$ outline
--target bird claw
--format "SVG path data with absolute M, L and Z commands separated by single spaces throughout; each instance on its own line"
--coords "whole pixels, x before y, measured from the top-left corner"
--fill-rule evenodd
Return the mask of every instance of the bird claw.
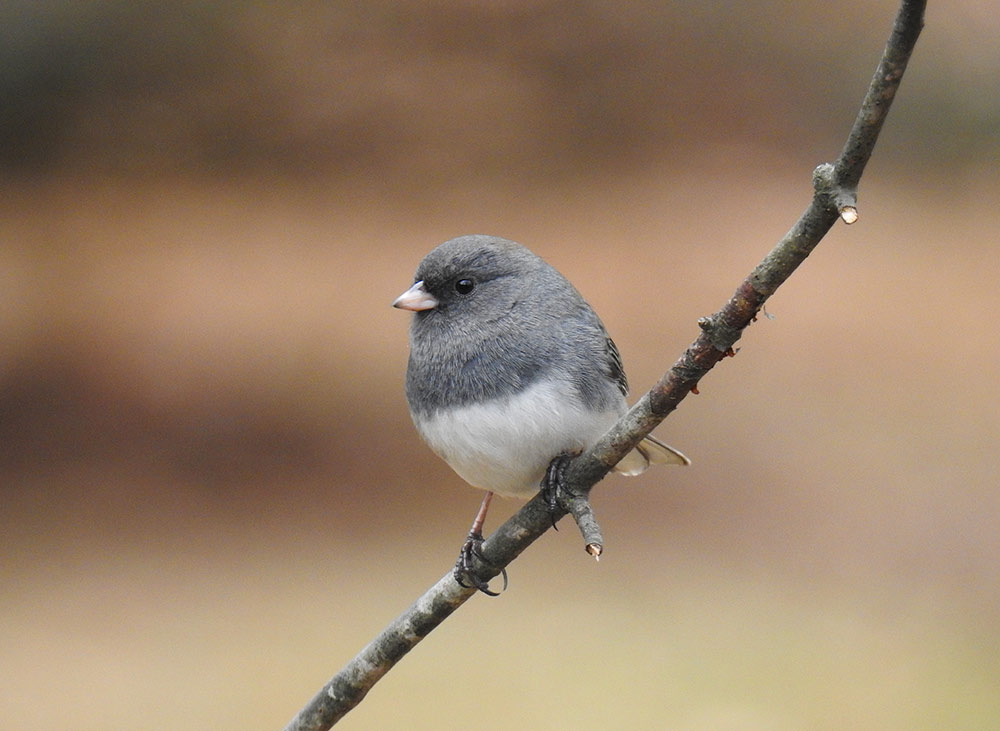
M 557 530 L 556 517 L 560 507 L 560 499 L 565 491 L 565 473 L 567 466 L 575 455 L 563 454 L 553 458 L 547 468 L 546 473 L 540 485 L 543 498 L 546 503 L 553 528 Z
M 488 582 L 482 581 L 476 577 L 474 569 L 474 558 L 491 568 L 496 568 L 486 560 L 480 549 L 484 539 L 481 533 L 471 531 L 461 549 L 453 571 L 454 578 L 458 584 L 464 588 L 474 588 L 487 595 L 495 597 L 499 595 L 508 588 L 508 576 L 505 568 L 500 569 L 503 581 L 503 586 L 499 592 L 495 592 L 489 589 Z

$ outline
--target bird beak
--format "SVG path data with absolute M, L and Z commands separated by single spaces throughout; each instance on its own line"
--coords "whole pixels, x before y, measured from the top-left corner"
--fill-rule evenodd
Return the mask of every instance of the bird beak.
M 432 309 L 439 305 L 438 300 L 425 290 L 423 285 L 423 281 L 417 281 L 413 286 L 397 298 L 391 306 L 401 309 L 417 312 Z

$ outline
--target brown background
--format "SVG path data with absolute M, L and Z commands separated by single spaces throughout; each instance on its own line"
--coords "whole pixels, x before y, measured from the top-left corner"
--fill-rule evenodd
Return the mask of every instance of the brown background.
M 460 233 L 494 233 L 522 241 L 566 274 L 599 311 L 621 349 L 635 392 L 647 388 L 697 335 L 696 319 L 715 310 L 807 205 L 812 167 L 837 155 L 889 30 L 896 3 L 570 3 L 279 4 L 180 2 L 10 3 L 0 13 L 0 165 L 0 577 L 0 726 L 7 728 L 280 728 L 330 675 L 451 565 L 480 498 L 418 441 L 403 400 L 407 315 L 388 307 L 430 247 Z M 926 30 L 862 186 L 860 222 L 835 228 L 721 366 L 656 433 L 691 455 L 695 465 L 602 483 L 594 497 L 609 546 L 600 565 L 587 558 L 572 524 L 546 536 L 511 568 L 511 589 L 500 599 L 475 598 L 404 660 L 343 723 L 345 728 L 915 729 L 1000 726 L 1000 493 L 997 489 L 1000 263 L 997 253 L 1000 46 L 992 2 L 931 3 Z M 491 527 L 519 506 L 501 500 Z

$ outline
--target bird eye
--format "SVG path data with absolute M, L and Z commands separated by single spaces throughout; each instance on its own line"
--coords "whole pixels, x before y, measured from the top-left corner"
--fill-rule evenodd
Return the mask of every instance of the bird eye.
M 455 282 L 454 288 L 457 293 L 463 295 L 469 294 L 474 288 L 475 284 L 473 280 L 469 279 L 460 279 Z

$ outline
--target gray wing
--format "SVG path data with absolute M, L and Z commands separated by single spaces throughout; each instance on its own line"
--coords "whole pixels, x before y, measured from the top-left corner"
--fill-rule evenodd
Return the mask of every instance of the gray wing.
M 606 366 L 608 375 L 615 381 L 618 388 L 624 397 L 628 392 L 628 384 L 618 348 L 602 326 L 602 330 L 605 336 L 606 358 Z

